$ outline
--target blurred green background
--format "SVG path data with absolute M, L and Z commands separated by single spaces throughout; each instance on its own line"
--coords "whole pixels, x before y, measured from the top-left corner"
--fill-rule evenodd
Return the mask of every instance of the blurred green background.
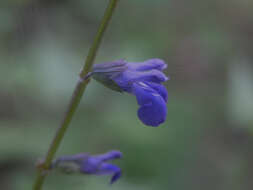
M 70 189 L 75 190 L 99 190 L 103 189 L 138 190 L 168 189 L 172 190 L 253 190 L 253 184 L 253 36 L 253 0 L 155 0 L 121 0 L 104 39 L 96 60 L 97 63 L 125 58 L 129 61 L 143 61 L 147 59 L 157 57 L 165 60 L 169 64 L 166 72 L 172 79 L 166 83 L 169 95 L 167 122 L 157 128 L 144 126 L 138 119 L 136 112 L 138 107 L 134 96 L 113 92 L 94 81 L 90 83 L 57 155 L 72 154 L 81 152 L 102 153 L 112 149 L 117 149 L 123 152 L 125 158 L 116 162 L 123 170 L 123 177 L 113 186 L 109 186 L 109 176 L 103 177 L 78 175 L 68 176 L 61 174 L 51 174 L 46 180 L 44 190 Z M 38 159 L 44 156 L 52 139 L 69 101 L 80 71 L 106 6 L 108 0 L 1 0 L 0 7 L 0 190 L 30 190 L 35 176 L 34 165 Z

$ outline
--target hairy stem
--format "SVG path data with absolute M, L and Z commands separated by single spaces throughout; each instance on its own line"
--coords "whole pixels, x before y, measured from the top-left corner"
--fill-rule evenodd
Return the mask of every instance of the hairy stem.
M 74 91 L 69 105 L 62 121 L 52 141 L 46 156 L 44 162 L 38 166 L 38 170 L 36 179 L 33 186 L 33 190 L 41 190 L 46 176 L 46 171 L 49 170 L 51 163 L 56 152 L 73 117 L 88 83 L 89 83 L 89 78 L 84 77 L 89 73 L 94 62 L 95 57 L 104 34 L 107 27 L 117 4 L 119 0 L 110 0 L 107 8 L 103 17 L 97 33 L 95 37 L 94 41 L 88 53 L 84 66 L 81 71 L 80 75 L 80 79 L 77 84 Z

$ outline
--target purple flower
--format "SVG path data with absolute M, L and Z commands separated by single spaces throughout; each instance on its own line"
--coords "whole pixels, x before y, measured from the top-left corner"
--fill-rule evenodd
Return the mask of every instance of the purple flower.
M 115 182 L 121 175 L 121 169 L 117 166 L 107 162 L 107 161 L 116 159 L 122 157 L 122 153 L 118 151 L 111 151 L 104 154 L 96 155 L 92 156 L 87 153 L 82 153 L 74 155 L 68 156 L 63 156 L 55 160 L 52 164 L 51 168 L 53 169 L 58 168 L 65 172 L 69 173 L 78 172 L 85 174 L 104 175 L 112 175 L 111 182 L 110 181 L 111 184 Z
M 92 71 L 91 76 L 96 80 L 102 83 L 106 86 L 112 89 L 120 92 L 124 91 L 135 95 L 138 103 L 140 107 L 138 111 L 138 116 L 142 122 L 146 125 L 151 126 L 157 126 L 164 122 L 166 118 L 167 112 L 166 104 L 168 99 L 167 89 L 160 83 L 167 81 L 168 77 L 162 72 L 167 66 L 163 60 L 159 59 L 150 59 L 143 62 L 127 62 L 123 60 L 118 60 L 118 61 L 99 64 L 95 64 Z

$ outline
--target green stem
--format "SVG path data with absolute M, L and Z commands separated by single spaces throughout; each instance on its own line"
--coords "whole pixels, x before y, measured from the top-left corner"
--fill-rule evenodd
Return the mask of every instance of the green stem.
M 38 170 L 36 179 L 33 186 L 33 190 L 40 190 L 44 182 L 46 176 L 46 172 L 49 168 L 55 154 L 61 142 L 68 127 L 79 104 L 86 87 L 89 82 L 89 78 L 82 80 L 90 71 L 94 62 L 95 57 L 104 34 L 107 27 L 117 4 L 119 0 L 110 0 L 110 1 L 104 15 L 93 43 L 89 51 L 86 59 L 85 64 L 81 71 L 80 75 L 80 79 L 77 84 L 74 91 L 69 105 L 62 121 L 56 133 L 50 146 L 46 156 L 44 162 L 38 166 Z

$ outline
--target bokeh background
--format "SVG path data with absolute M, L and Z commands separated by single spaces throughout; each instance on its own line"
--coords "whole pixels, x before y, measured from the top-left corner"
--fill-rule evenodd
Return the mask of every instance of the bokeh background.
M 52 174 L 46 179 L 44 190 L 70 189 L 75 190 L 91 189 L 150 190 L 156 189 L 191 190 L 253 190 L 253 39 L 253 0 L 247 0 L 132 0 L 121 0 L 97 56 L 96 63 L 104 62 L 123 58 L 129 61 L 141 61 L 156 57 L 164 59 L 168 64 L 166 72 L 172 79 L 166 83 L 169 94 L 168 112 L 167 121 L 158 128 L 144 126 L 138 119 L 136 113 L 138 107 L 134 96 L 113 92 L 94 81 L 90 83 L 57 155 L 72 154 L 81 152 L 102 153 L 112 149 L 117 149 L 123 152 L 125 158 L 116 162 L 123 170 L 123 177 L 113 186 L 109 186 L 109 176 L 104 177 L 76 175 Z M 106 6 L 108 0 L 1 0 L 0 7 L 0 190 L 27 190 L 31 188 L 35 175 L 34 165 L 38 159 L 44 156 L 69 101 L 80 71 Z

